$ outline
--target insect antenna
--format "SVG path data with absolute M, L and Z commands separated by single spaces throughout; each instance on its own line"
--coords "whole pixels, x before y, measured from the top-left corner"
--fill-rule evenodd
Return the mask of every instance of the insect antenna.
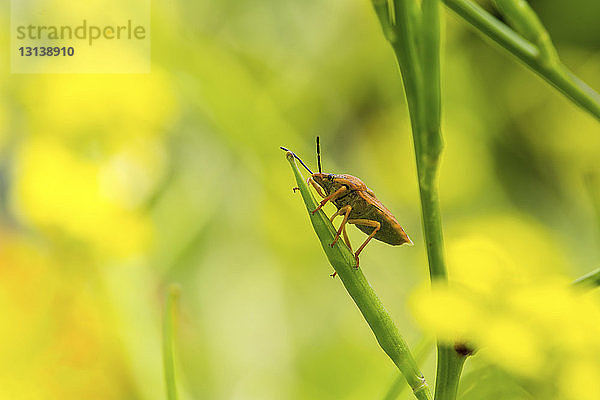
M 280 147 L 280 149 L 284 150 L 284 151 L 292 153 L 293 156 L 305 167 L 312 176 L 313 173 L 304 163 L 295 153 L 288 149 L 284 147 Z
M 322 173 L 321 162 L 320 150 L 320 146 L 319 135 L 318 137 L 317 135 L 316 140 L 317 157 L 318 167 L 319 173 Z

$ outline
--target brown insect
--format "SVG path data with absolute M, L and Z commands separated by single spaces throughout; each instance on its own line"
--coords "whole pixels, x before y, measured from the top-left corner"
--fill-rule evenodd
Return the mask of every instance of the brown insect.
M 334 246 L 342 234 L 347 246 L 352 249 L 345 227 L 347 223 L 355 225 L 368 236 L 362 244 L 354 254 L 357 269 L 359 265 L 359 255 L 372 238 L 376 239 L 391 245 L 400 245 L 412 242 L 393 215 L 376 197 L 373 191 L 366 186 L 360 179 L 348 174 L 338 174 L 322 173 L 319 140 L 317 136 L 317 156 L 319 173 L 314 173 L 303 163 L 301 159 L 292 152 L 293 156 L 308 170 L 311 175 L 307 180 L 315 189 L 323 199 L 318 206 L 312 213 L 313 214 L 322 208 L 327 202 L 332 202 L 338 210 L 329 218 L 332 223 L 336 216 L 343 216 L 342 222 L 330 246 Z M 282 147 L 286 151 L 290 151 Z

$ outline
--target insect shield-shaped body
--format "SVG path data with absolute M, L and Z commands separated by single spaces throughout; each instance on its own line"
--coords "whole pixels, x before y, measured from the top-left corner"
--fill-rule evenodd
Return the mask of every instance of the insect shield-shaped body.
M 356 268 L 359 264 L 359 255 L 370 240 L 374 238 L 391 245 L 399 245 L 412 242 L 393 215 L 376 197 L 373 191 L 366 186 L 359 178 L 346 174 L 338 174 L 322 173 L 319 148 L 319 141 L 317 137 L 317 150 L 319 169 L 319 173 L 313 173 L 294 153 L 294 157 L 312 174 L 308 180 L 323 199 L 319 205 L 312 213 L 314 214 L 330 201 L 336 206 L 337 212 L 330 217 L 331 222 L 338 216 L 343 216 L 342 222 L 331 245 L 332 247 L 342 235 L 347 246 L 353 251 L 345 229 L 347 223 L 354 224 L 368 236 L 355 253 Z

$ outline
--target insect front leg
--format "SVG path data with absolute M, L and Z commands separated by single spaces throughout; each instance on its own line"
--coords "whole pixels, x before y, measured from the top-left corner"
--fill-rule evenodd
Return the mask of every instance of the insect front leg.
M 322 200 L 317 208 L 310 213 L 313 214 L 313 215 L 325 205 L 328 201 L 332 201 L 334 200 L 344 192 L 347 190 L 345 186 L 342 186 L 337 190 L 333 193 L 327 196 Z
M 344 215 L 344 217 L 335 237 L 330 246 L 333 247 L 338 240 L 343 231 L 346 224 L 352 208 L 350 205 L 346 205 L 340 209 L 330 217 L 330 221 L 333 222 L 334 218 L 339 215 Z
M 319 195 L 323 198 L 327 197 L 326 196 L 321 187 L 317 184 L 316 183 L 312 177 L 308 177 L 307 180 L 307 184 L 311 184 L 315 189 Z
M 364 242 L 358 249 L 354 256 L 356 261 L 356 269 L 359 265 L 359 255 L 364 248 L 367 244 L 375 235 L 379 231 L 381 227 L 380 223 L 376 221 L 364 219 L 353 219 L 346 221 L 351 224 L 367 226 L 374 227 L 374 229 Z

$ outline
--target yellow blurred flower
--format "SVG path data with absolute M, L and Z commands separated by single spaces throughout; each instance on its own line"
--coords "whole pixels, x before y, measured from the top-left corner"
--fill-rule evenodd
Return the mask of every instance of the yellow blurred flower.
M 577 360 L 572 360 L 569 364 L 565 366 L 558 382 L 560 390 L 565 399 L 580 400 L 596 400 L 600 398 L 600 367 L 598 364 L 598 359 L 593 359 L 587 357 Z
M 419 322 L 427 329 L 436 333 L 437 336 L 446 341 L 451 342 L 456 339 L 461 338 L 465 338 L 470 331 L 469 327 L 476 325 L 482 318 L 480 307 L 469 299 L 468 294 L 460 291 L 455 288 L 450 288 L 444 285 L 435 285 L 433 291 L 426 288 L 422 288 L 415 292 L 411 299 L 411 307 Z
M 498 286 L 505 282 L 504 275 L 509 274 L 515 277 L 519 276 L 518 266 L 512 255 L 494 239 L 483 235 L 479 236 L 472 235 L 448 242 L 448 263 L 450 270 L 450 280 L 481 294 L 491 294 L 498 290 Z
M 128 390 L 118 363 L 119 349 L 114 343 L 116 339 L 102 300 L 97 295 L 98 287 L 89 281 L 86 275 L 95 267 L 88 265 L 84 268 L 70 268 L 72 260 L 58 256 L 48 249 L 42 250 L 13 232 L 0 232 L 0 307 L 3 311 L 3 317 L 0 321 L 0 352 L 3 362 L 0 372 L 0 398 L 19 400 L 73 399 L 88 398 L 92 399 L 125 398 Z M 63 268 L 73 272 L 69 274 L 57 274 L 56 271 Z
M 595 299 L 582 295 L 569 286 L 569 279 L 561 273 L 563 266 L 562 257 L 554 245 L 554 238 L 530 220 L 523 220 L 515 216 L 493 218 L 464 228 L 463 236 L 449 235 L 448 252 L 450 283 L 446 285 L 434 285 L 431 290 L 417 290 L 411 300 L 412 311 L 424 329 L 448 342 L 465 341 L 475 344 L 483 358 L 529 380 L 557 379 L 564 374 L 562 365 L 574 365 L 591 354 L 600 355 L 600 328 L 597 323 L 600 318 L 600 306 Z M 600 368 L 600 357 L 595 357 L 584 369 L 588 372 Z
M 147 247 L 152 231 L 150 221 L 138 209 L 161 182 L 166 163 L 164 135 L 175 111 L 175 101 L 167 76 L 156 67 L 152 74 L 128 75 L 43 75 L 33 76 L 25 82 L 20 94 L 26 115 L 28 135 L 19 143 L 20 147 L 15 159 L 14 177 L 13 206 L 21 220 L 49 235 L 62 235 L 90 244 L 95 249 L 112 256 L 120 257 L 138 254 Z
M 544 364 L 544 354 L 541 350 L 541 340 L 530 328 L 527 324 L 509 315 L 505 316 L 492 316 L 479 322 L 486 322 L 475 327 L 474 332 L 474 342 L 481 344 L 482 351 L 489 360 L 507 369 L 522 375 L 533 377 L 539 375 Z
M 113 196 L 107 196 L 103 191 L 100 178 L 102 166 L 97 163 L 82 159 L 54 140 L 40 138 L 26 141 L 18 155 L 15 182 L 14 201 L 16 212 L 23 220 L 47 234 L 62 233 L 80 241 L 89 242 L 98 249 L 112 255 L 125 256 L 141 251 L 147 246 L 151 232 L 151 224 L 141 215 L 116 202 Z
M 162 137 L 174 114 L 175 102 L 167 77 L 156 67 L 151 74 L 127 75 L 93 75 L 89 74 L 73 75 L 34 76 L 25 84 L 21 93 L 23 104 L 27 113 L 28 129 L 33 135 L 44 135 L 58 138 L 89 157 L 105 154 L 136 137 Z

